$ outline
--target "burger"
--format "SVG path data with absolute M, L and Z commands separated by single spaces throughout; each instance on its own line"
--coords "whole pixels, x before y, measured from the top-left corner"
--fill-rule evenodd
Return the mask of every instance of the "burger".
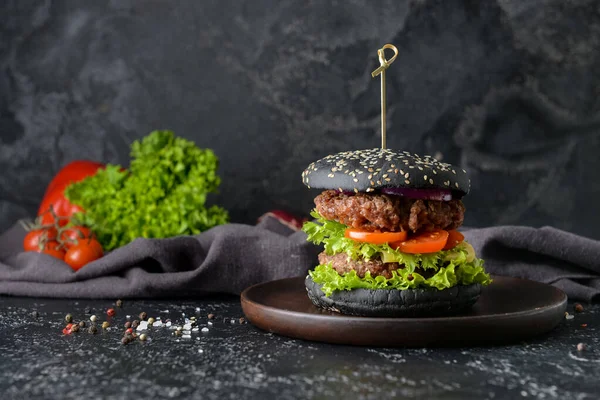
M 305 280 L 306 291 L 313 304 L 321 308 L 348 315 L 388 317 L 456 314 L 471 307 L 479 298 L 482 286 L 488 285 L 491 281 L 475 251 L 458 230 L 463 223 L 465 208 L 461 199 L 470 191 L 470 181 L 466 171 L 428 156 L 421 157 L 408 152 L 377 148 L 344 152 L 330 155 L 310 164 L 302 173 L 303 183 L 309 188 L 324 190 L 315 198 L 315 208 L 311 213 L 314 220 L 304 224 L 302 228 L 311 242 L 325 247 L 318 257 L 319 265 L 310 270 Z

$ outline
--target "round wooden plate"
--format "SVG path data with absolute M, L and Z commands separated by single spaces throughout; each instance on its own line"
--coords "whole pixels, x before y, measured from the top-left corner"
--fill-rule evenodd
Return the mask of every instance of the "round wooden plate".
M 460 346 L 508 343 L 530 338 L 547 332 L 556 327 L 564 317 L 567 304 L 567 297 L 564 292 L 552 286 L 528 280 L 497 276 L 491 285 L 484 288 L 480 298 L 471 310 L 464 314 L 448 317 L 422 318 L 376 318 L 347 316 L 319 309 L 313 305 L 307 296 L 303 277 L 284 279 L 258 284 L 246 289 L 241 296 L 242 308 L 248 320 L 263 330 L 290 337 L 307 340 L 341 344 L 387 347 Z

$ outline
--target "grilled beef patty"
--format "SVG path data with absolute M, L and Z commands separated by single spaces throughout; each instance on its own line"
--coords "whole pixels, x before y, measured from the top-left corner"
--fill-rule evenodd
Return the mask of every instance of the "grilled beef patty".
M 451 230 L 459 228 L 463 224 L 465 208 L 461 200 L 444 201 L 412 199 L 400 196 L 380 194 L 369 194 L 363 193 L 347 194 L 334 190 L 326 190 L 315 198 L 316 209 L 324 218 L 337 221 L 352 228 L 368 231 L 401 231 L 424 232 L 439 229 Z

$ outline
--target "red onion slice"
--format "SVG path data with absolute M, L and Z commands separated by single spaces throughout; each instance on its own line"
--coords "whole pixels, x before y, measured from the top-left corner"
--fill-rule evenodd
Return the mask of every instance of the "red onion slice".
M 453 198 L 451 189 L 423 189 L 403 188 L 387 187 L 381 189 L 381 193 L 392 195 L 397 195 L 406 197 L 414 199 L 435 200 L 444 201 L 449 201 Z

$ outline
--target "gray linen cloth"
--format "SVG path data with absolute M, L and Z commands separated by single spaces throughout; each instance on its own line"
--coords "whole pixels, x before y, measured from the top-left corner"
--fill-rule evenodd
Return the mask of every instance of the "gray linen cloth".
M 308 269 L 316 265 L 319 248 L 307 242 L 304 232 L 295 231 L 272 217 L 266 217 L 257 226 L 230 224 L 216 227 L 197 236 L 184 236 L 165 239 L 138 239 L 75 272 L 61 261 L 42 254 L 21 251 L 25 232 L 18 224 L 0 236 L 0 294 L 22 296 L 89 298 L 112 298 L 192 297 L 216 293 L 238 294 L 248 286 L 266 281 L 295 276 L 304 276 Z M 536 228 L 513 226 L 496 227 L 464 230 L 466 238 L 476 249 L 478 256 L 486 260 L 486 269 L 493 274 L 526 278 L 555 285 L 566 292 L 571 300 L 592 301 L 600 296 L 600 242 L 548 227 Z

